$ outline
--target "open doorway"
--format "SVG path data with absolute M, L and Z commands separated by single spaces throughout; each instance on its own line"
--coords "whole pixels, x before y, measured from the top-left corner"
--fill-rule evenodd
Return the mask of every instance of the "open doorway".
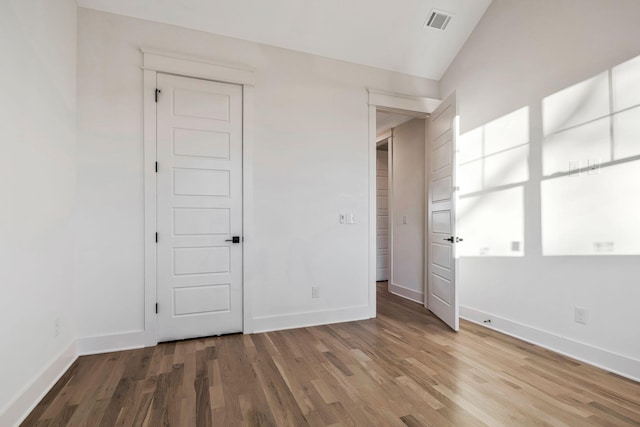
M 392 293 L 424 305 L 425 249 L 425 160 L 426 114 L 387 111 L 382 109 L 376 109 L 376 132 L 377 136 L 376 159 L 376 282 L 385 282 L 384 286 Z
M 459 121 L 455 92 L 442 100 L 386 93 L 369 89 L 370 181 L 370 243 L 369 247 L 370 271 L 369 307 L 374 318 L 376 314 L 376 300 L 378 269 L 378 257 L 384 263 L 384 251 L 379 251 L 378 241 L 388 241 L 389 270 L 387 287 L 389 291 L 405 298 L 421 303 L 455 331 L 459 330 L 459 311 L 457 277 L 456 243 L 463 241 L 456 233 L 456 149 Z M 387 239 L 383 238 L 384 226 L 378 227 L 378 203 L 378 143 L 383 147 L 385 138 L 388 147 L 387 164 L 388 184 L 387 201 Z M 398 122 L 384 125 L 384 120 L 392 118 Z
M 390 170 L 389 172 L 390 160 L 390 136 L 385 136 L 377 142 L 376 155 L 376 206 L 377 210 L 376 223 L 376 282 L 388 282 L 390 275 L 390 259 L 389 206 Z

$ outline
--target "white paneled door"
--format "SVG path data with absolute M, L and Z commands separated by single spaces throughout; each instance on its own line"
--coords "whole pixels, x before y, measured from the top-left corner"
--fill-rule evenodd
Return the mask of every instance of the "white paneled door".
M 376 193 L 377 198 L 376 202 L 377 206 L 376 239 L 376 257 L 377 261 L 376 270 L 376 281 L 382 281 L 389 280 L 390 263 L 390 252 L 389 213 L 389 173 L 388 156 L 389 152 L 386 150 L 377 149 L 377 156 Z
M 429 142 L 427 158 L 429 162 L 428 191 L 428 253 L 427 308 L 454 330 L 459 330 L 459 313 L 456 282 L 456 265 L 455 246 L 461 239 L 456 235 L 455 218 L 456 195 L 455 184 L 455 154 L 458 124 L 455 93 L 448 98 L 429 116 Z
M 181 77 L 157 74 L 157 219 L 158 235 L 157 250 L 158 340 L 163 341 L 242 332 L 242 86 Z

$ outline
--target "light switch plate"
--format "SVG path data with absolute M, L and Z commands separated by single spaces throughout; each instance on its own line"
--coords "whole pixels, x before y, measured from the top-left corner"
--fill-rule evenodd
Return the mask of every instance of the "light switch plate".
M 580 177 L 581 175 L 581 163 L 580 159 L 575 161 L 569 161 L 569 176 L 574 177 Z

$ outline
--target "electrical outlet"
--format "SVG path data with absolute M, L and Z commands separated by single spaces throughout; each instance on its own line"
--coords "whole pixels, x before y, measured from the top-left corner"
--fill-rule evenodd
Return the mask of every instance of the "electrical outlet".
M 320 297 L 319 292 L 319 287 L 312 287 L 312 298 L 318 298 Z
M 59 336 L 60 332 L 60 319 L 58 318 L 57 317 L 54 321 L 54 338 Z
M 405 215 L 403 216 L 402 217 L 402 222 L 405 226 L 407 223 L 407 216 Z
M 615 250 L 615 242 L 607 241 L 603 242 L 594 242 L 594 252 L 614 252 Z
M 581 324 L 586 325 L 588 320 L 588 310 L 585 308 L 575 307 L 575 322 Z
M 339 220 L 340 224 L 345 224 L 346 222 L 346 214 L 344 213 L 340 213 L 339 216 Z

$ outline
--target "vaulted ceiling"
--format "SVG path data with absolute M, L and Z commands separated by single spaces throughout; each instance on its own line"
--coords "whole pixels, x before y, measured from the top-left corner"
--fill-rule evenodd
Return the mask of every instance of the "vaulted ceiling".
M 351 62 L 433 79 L 439 80 L 482 16 L 492 0 L 134 0 L 78 0 L 79 6 L 123 15 L 170 24 Z M 433 8 L 450 13 L 454 15 L 445 30 L 423 27 Z

